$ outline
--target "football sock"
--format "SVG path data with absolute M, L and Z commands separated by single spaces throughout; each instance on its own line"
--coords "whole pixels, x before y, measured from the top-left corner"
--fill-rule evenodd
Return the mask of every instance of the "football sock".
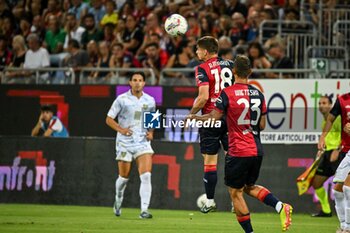
M 207 199 L 214 199 L 215 192 L 215 188 L 217 183 L 217 166 L 215 165 L 204 165 L 204 176 L 203 180 L 204 182 Z
M 346 230 L 350 230 L 350 187 L 345 185 L 344 184 L 343 189 L 345 200 L 345 228 Z
M 120 201 L 120 204 L 123 200 L 124 192 L 127 185 L 127 183 L 129 179 L 127 178 L 126 178 L 119 176 L 116 181 L 116 197 L 115 195 L 116 201 L 118 197 Z
M 344 194 L 345 193 L 334 190 L 335 203 L 335 207 L 340 224 L 340 226 L 343 230 L 344 229 L 346 225 L 345 220 L 345 199 Z
M 140 188 L 139 192 L 141 200 L 141 211 L 147 211 L 150 203 L 152 189 L 151 182 L 151 173 L 149 172 L 147 172 L 140 175 L 141 185 L 140 183 Z
M 328 199 L 328 195 L 324 187 L 320 187 L 320 188 L 315 190 L 315 192 L 320 202 L 322 209 L 323 212 L 326 213 L 331 213 L 331 210 L 330 205 Z
M 253 233 L 253 229 L 251 223 L 250 216 L 249 212 L 247 215 L 241 216 L 237 216 L 237 219 L 239 223 L 245 232 L 246 233 Z
M 283 206 L 281 201 L 276 197 L 267 189 L 263 187 L 259 192 L 257 196 L 258 199 L 262 202 L 269 206 L 273 207 L 278 212 L 276 213 L 281 213 L 280 212 Z

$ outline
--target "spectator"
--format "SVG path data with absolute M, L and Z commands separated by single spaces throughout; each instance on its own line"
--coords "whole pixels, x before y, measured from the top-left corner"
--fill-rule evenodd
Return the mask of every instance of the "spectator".
M 126 18 L 120 18 L 118 21 L 118 23 L 115 29 L 115 41 L 119 43 L 124 43 L 124 40 L 126 32 Z
M 232 28 L 230 32 L 230 36 L 233 46 L 245 44 L 247 40 L 248 30 L 249 26 L 245 23 L 245 19 L 243 15 L 241 13 L 237 12 L 232 15 Z
M 23 67 L 25 59 L 26 49 L 25 40 L 22 35 L 18 35 L 13 38 L 12 46 L 13 50 L 13 58 L 10 64 L 9 63 L 9 67 L 14 67 L 18 68 Z M 11 83 L 17 82 L 13 79 L 16 77 L 20 77 L 22 76 L 22 72 L 18 71 L 10 71 L 6 72 L 5 76 L 10 79 L 8 82 Z
M 87 12 L 93 15 L 94 15 L 95 23 L 96 27 L 99 28 L 100 28 L 100 23 L 102 19 L 105 15 L 106 13 L 106 9 L 102 1 L 103 0 L 91 0 L 90 2 L 91 6 Z
M 115 25 L 111 23 L 107 23 L 103 28 L 103 41 L 106 41 L 110 46 L 115 39 L 114 31 L 115 27 Z
M 43 3 L 46 3 L 46 1 L 38 0 L 30 0 L 32 1 L 28 1 L 29 5 L 27 12 L 28 13 L 30 13 L 33 17 L 37 15 L 42 15 L 42 12 L 44 5 Z
M 8 46 L 7 39 L 4 35 L 0 35 L 0 70 L 3 70 L 5 66 L 7 66 L 11 63 L 12 57 L 12 53 L 9 48 Z
M 58 19 L 59 23 L 61 21 L 62 11 L 60 7 L 60 5 L 59 0 L 48 0 L 48 4 L 47 8 L 43 11 L 42 17 L 44 21 L 46 27 L 47 25 L 48 27 L 50 16 L 54 16 Z
M 125 68 L 136 67 L 140 67 L 140 63 L 134 57 L 130 52 L 126 51 L 122 43 L 116 43 L 112 45 L 112 54 L 109 63 L 109 67 L 112 68 Z M 111 72 L 109 76 L 111 77 L 118 78 L 123 77 L 128 75 L 128 73 L 126 72 Z M 120 83 L 120 81 L 117 82 Z
M 30 34 L 27 38 L 28 45 L 28 49 L 25 56 L 24 68 L 31 68 L 29 69 L 42 68 L 49 67 L 50 65 L 49 53 L 48 52 L 45 48 L 41 47 L 40 40 L 39 36 L 36 34 Z M 40 82 L 44 82 L 44 83 L 48 82 L 49 75 L 46 73 L 40 75 Z M 30 76 L 32 72 L 24 72 L 25 77 L 26 76 Z
M 273 60 L 271 68 L 274 69 L 293 69 L 294 67 L 294 65 L 290 58 L 285 55 L 285 50 L 282 45 L 278 43 L 273 43 L 275 44 L 271 44 L 270 48 L 268 49 L 268 53 Z M 270 73 L 266 75 L 269 78 L 279 78 L 279 74 L 275 73 Z M 290 78 L 294 77 L 290 74 L 286 74 L 282 76 L 285 78 Z
M 42 107 L 41 105 L 41 113 L 39 117 L 38 121 L 34 128 L 32 130 L 31 135 L 33 136 L 37 136 L 41 135 L 45 137 L 68 137 L 69 135 L 67 130 L 61 121 L 57 116 L 54 116 L 54 112 L 52 106 L 47 105 L 43 105 Z
M 255 0 L 251 6 L 248 11 L 248 18 L 251 17 L 252 13 L 255 11 L 259 12 L 258 13 L 262 12 L 263 9 L 269 9 L 273 8 L 269 5 L 265 3 L 265 0 Z
M 105 3 L 106 13 L 100 22 L 100 23 L 102 27 L 107 24 L 110 23 L 114 25 L 117 25 L 118 21 L 118 14 L 115 12 L 116 6 L 115 2 L 111 0 L 109 0 Z
M 75 16 L 79 23 L 83 17 L 87 14 L 88 10 L 89 7 L 87 3 L 86 3 L 81 0 L 71 0 L 72 6 L 69 8 L 68 13 L 71 13 L 75 15 Z
M 248 56 L 251 62 L 251 64 L 252 68 L 257 69 L 267 69 L 271 68 L 271 64 L 265 55 L 265 53 L 262 46 L 257 42 L 253 42 L 249 44 L 248 49 Z M 262 73 L 253 73 L 252 76 L 252 78 L 262 78 Z
M 261 17 L 259 12 L 255 11 L 254 11 L 248 19 L 248 29 L 247 42 L 251 42 L 256 40 L 258 38 L 259 34 L 259 26 L 261 23 L 262 22 Z
M 220 15 L 219 22 L 218 37 L 226 36 L 226 37 L 230 35 L 230 32 L 232 27 L 231 18 L 227 15 L 222 15 L 221 17 Z
M 137 23 L 135 17 L 131 15 L 128 15 L 126 19 L 126 30 L 124 34 L 123 40 L 125 48 L 129 51 L 135 55 L 139 48 L 141 47 L 142 41 L 144 38 L 143 32 L 142 31 L 137 25 Z
M 17 33 L 23 36 L 25 38 L 32 32 L 30 31 L 31 25 L 31 20 L 29 16 L 28 15 L 24 15 L 20 20 L 20 26 L 19 24 L 20 29 L 20 33 Z
M 139 24 L 141 28 L 145 26 L 146 22 L 146 18 L 148 18 L 148 15 L 151 14 L 151 10 L 147 7 L 146 0 L 133 0 L 134 4 L 134 10 L 132 13 L 132 15 L 134 15 L 136 20 Z M 147 31 L 149 29 L 148 27 Z
M 76 74 L 78 75 L 81 68 L 83 67 L 90 66 L 89 63 L 89 56 L 87 52 L 88 51 L 82 50 L 80 49 L 80 45 L 78 41 L 74 39 L 70 39 L 68 43 L 68 50 L 69 54 L 64 58 L 63 63 L 63 67 L 71 67 L 77 72 Z
M 152 69 L 155 74 L 156 80 L 156 85 L 158 85 L 160 80 L 160 70 L 166 66 L 168 59 L 160 59 L 160 52 L 159 45 L 156 43 L 151 43 L 147 45 L 146 44 L 145 50 L 146 56 L 142 63 L 143 67 L 150 68 Z
M 200 30 L 198 35 L 197 36 L 197 37 L 210 36 L 217 37 L 217 32 L 215 31 L 214 24 L 215 21 L 214 20 L 211 16 L 208 15 L 201 18 L 200 19 Z
M 188 31 L 186 33 L 186 37 L 194 36 L 196 37 L 198 36 L 200 32 L 200 28 L 199 24 L 197 20 L 197 16 L 193 13 L 189 15 L 187 19 L 188 23 Z
M 67 49 L 68 47 L 68 42 L 72 39 L 77 40 L 79 44 L 80 42 L 81 44 L 82 35 L 85 31 L 85 28 L 81 27 L 78 23 L 75 14 L 71 13 L 68 13 L 66 17 L 66 21 L 65 30 L 67 34 L 65 38 L 64 49 Z
M 232 49 L 233 45 L 232 47 L 232 42 L 230 38 L 226 36 L 223 36 L 218 39 L 219 48 L 222 49 Z
M 150 36 L 154 33 L 158 34 L 161 38 L 163 35 L 163 30 L 160 26 L 158 17 L 156 14 L 152 13 L 150 13 L 147 17 L 146 25 L 145 25 L 143 29 L 144 31 L 145 36 L 144 37 L 144 41 L 148 41 Z
M 248 10 L 245 4 L 240 3 L 240 0 L 229 0 L 229 4 L 226 10 L 226 15 L 233 15 L 233 13 L 237 12 L 241 13 L 246 19 L 248 12 Z
M 87 48 L 86 50 L 89 56 L 89 63 L 92 67 L 96 67 L 99 57 L 99 51 L 97 43 L 93 40 L 92 40 L 87 44 Z
M 42 17 L 39 15 L 35 15 L 37 16 L 34 16 L 32 21 L 32 25 L 30 29 L 30 33 L 34 33 L 38 35 L 41 40 L 43 40 L 45 39 L 46 31 L 44 26 L 42 22 Z
M 110 54 L 110 50 L 108 45 L 105 41 L 101 41 L 98 46 L 99 48 L 99 56 L 98 61 L 96 67 L 101 68 L 109 68 L 110 60 L 111 56 Z M 97 72 L 92 72 L 89 78 L 93 83 L 99 83 L 107 78 L 109 73 L 108 71 L 95 71 Z
M 103 32 L 96 28 L 95 23 L 94 15 L 90 14 L 85 15 L 83 20 L 85 29 L 87 29 L 83 32 L 81 42 L 83 48 L 86 49 L 87 43 L 88 43 L 93 40 L 94 41 L 97 43 L 102 40 L 103 40 Z
M 63 52 L 63 47 L 65 40 L 66 36 L 66 32 L 61 28 L 60 29 L 60 24 L 58 19 L 57 16 L 51 15 L 48 20 L 48 29 L 46 33 L 45 38 L 44 47 L 46 47 L 50 54 L 50 55 L 54 55 L 59 54 Z M 53 65 L 57 65 L 60 63 L 56 60 L 50 57 L 50 61 L 51 59 Z
M 2 25 L 0 25 L 1 29 L 0 34 L 4 35 L 7 41 L 7 44 L 11 44 L 12 40 L 15 35 L 15 22 L 12 16 L 10 15 L 4 15 L 2 19 Z
M 118 7 L 119 12 L 119 16 L 121 16 L 118 18 L 122 19 L 123 17 L 125 20 L 128 15 L 133 15 L 134 9 L 134 4 L 133 6 L 132 1 L 126 1 L 119 10 L 119 8 Z M 117 4 L 118 6 L 118 3 Z

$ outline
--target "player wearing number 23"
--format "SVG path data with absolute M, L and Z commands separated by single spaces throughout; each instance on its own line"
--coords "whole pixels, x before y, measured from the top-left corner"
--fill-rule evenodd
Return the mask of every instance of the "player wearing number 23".
M 252 233 L 253 231 L 250 219 L 250 213 L 247 205 L 244 199 L 243 192 L 274 208 L 280 215 L 282 231 L 288 230 L 291 223 L 291 218 L 292 208 L 289 204 L 283 203 L 266 188 L 256 184 L 260 171 L 263 155 L 263 150 L 260 138 L 260 131 L 264 129 L 266 124 L 266 106 L 263 94 L 256 88 L 248 84 L 248 78 L 252 72 L 249 58 L 242 55 L 238 55 L 235 60 L 234 67 L 235 84 L 222 90 L 220 96 L 217 100 L 213 109 L 210 113 L 200 116 L 190 115 L 189 118 L 204 121 L 208 119 L 221 119 L 225 114 L 228 130 L 229 148 L 225 160 L 225 183 L 228 187 L 229 192 L 236 212 L 237 219 L 245 233 Z

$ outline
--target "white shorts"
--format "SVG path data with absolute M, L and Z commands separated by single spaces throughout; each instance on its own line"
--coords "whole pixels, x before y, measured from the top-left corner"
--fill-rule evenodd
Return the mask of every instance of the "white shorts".
M 131 162 L 141 155 L 146 154 L 154 154 L 154 152 L 151 146 L 150 141 L 141 141 L 143 142 L 133 143 L 129 143 L 117 142 L 116 151 L 116 160 L 124 161 L 127 162 Z
M 342 161 L 339 165 L 336 171 L 333 181 L 333 183 L 343 183 L 349 174 L 350 172 L 350 150 L 346 155 Z

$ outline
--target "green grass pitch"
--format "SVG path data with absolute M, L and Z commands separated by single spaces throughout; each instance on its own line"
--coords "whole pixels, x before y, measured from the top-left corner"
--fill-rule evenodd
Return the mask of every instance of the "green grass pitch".
M 126 208 L 122 209 L 122 217 L 115 217 L 112 212 L 112 208 L 100 207 L 67 206 L 53 205 L 32 205 L 10 204 L 0 204 L 0 233 L 54 233 L 58 232 L 67 233 L 131 233 L 135 232 L 142 233 L 146 232 L 159 233 L 170 232 L 168 233 L 182 232 L 191 233 L 202 232 L 242 233 L 243 231 L 237 222 L 235 217 L 232 213 L 226 212 L 216 212 L 207 214 L 203 214 L 198 211 L 158 210 L 152 210 L 153 219 L 138 219 L 139 210 Z M 295 233 L 334 233 L 338 225 L 338 221 L 336 217 L 328 218 L 311 218 L 310 216 L 302 214 L 293 214 L 293 224 L 288 232 Z M 272 233 L 281 232 L 280 228 L 279 215 L 272 212 L 270 213 L 251 213 L 252 222 L 255 233 Z

